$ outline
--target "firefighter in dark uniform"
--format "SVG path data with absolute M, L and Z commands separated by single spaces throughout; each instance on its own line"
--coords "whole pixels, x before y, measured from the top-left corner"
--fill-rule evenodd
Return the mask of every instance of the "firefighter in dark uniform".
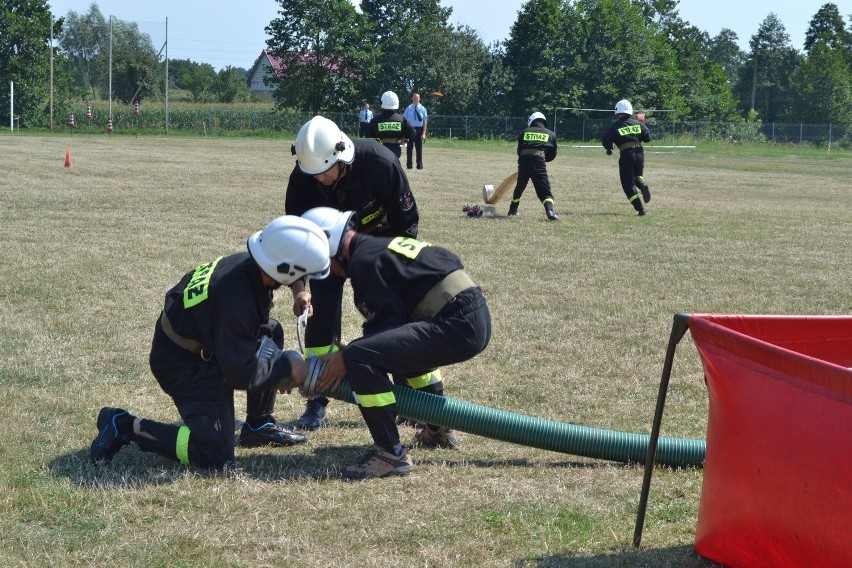
M 164 309 L 156 321 L 149 361 L 151 370 L 163 391 L 171 397 L 183 421 L 182 425 L 163 423 L 137 417 L 120 408 L 102 407 L 97 419 L 98 435 L 89 447 L 92 463 L 109 462 L 122 447 L 133 441 L 143 451 L 153 452 L 179 462 L 205 468 L 221 468 L 234 460 L 234 390 L 247 390 L 249 413 L 239 436 L 240 446 L 280 445 L 285 446 L 306 442 L 305 437 L 282 426 L 272 415 L 277 390 L 287 390 L 304 382 L 308 364 L 296 351 L 282 351 L 284 335 L 281 325 L 270 317 L 274 289 L 311 277 L 323 277 L 329 274 L 328 242 L 324 232 L 313 223 L 296 216 L 282 216 L 248 238 L 248 251 L 221 257 L 189 271 L 165 296 Z
M 650 142 L 650 131 L 644 123 L 632 117 L 633 113 L 632 105 L 629 100 L 624 99 L 617 102 L 615 107 L 616 121 L 603 133 L 602 144 L 608 155 L 612 154 L 613 144 L 620 150 L 619 165 L 619 175 L 623 191 L 639 216 L 645 216 L 646 213 L 642 202 L 648 203 L 651 198 L 649 187 L 642 176 L 644 172 L 644 153 L 642 142 Z M 641 192 L 642 201 L 639 200 L 639 195 L 636 190 L 637 186 Z
M 300 129 L 293 149 L 298 161 L 289 178 L 285 201 L 286 214 L 300 215 L 314 207 L 322 206 L 355 211 L 360 219 L 358 231 L 378 235 L 416 237 L 418 233 L 419 213 L 408 179 L 399 161 L 374 139 L 349 139 L 333 121 L 316 115 Z M 310 281 L 311 313 L 305 332 L 305 355 L 321 355 L 337 349 L 335 343 L 341 339 L 343 289 L 344 279 L 333 275 L 326 279 Z M 295 424 L 298 428 L 314 430 L 320 427 L 326 416 L 327 397 L 308 400 L 305 411 Z M 297 283 L 292 289 L 294 293 L 294 313 L 300 315 L 306 304 L 303 287 Z M 440 374 L 434 373 L 419 380 L 438 383 Z
M 381 95 L 382 111 L 374 116 L 368 129 L 368 136 L 377 139 L 399 159 L 401 155 L 401 142 L 413 140 L 416 135 L 416 131 L 409 121 L 397 112 L 399 105 L 399 99 L 393 91 L 387 91 Z
M 401 445 L 397 423 L 397 407 L 389 373 L 395 383 L 410 386 L 405 378 L 423 374 L 438 367 L 468 360 L 484 350 L 491 337 L 491 318 L 482 291 L 465 272 L 459 258 L 449 250 L 407 237 L 378 237 L 355 232 L 355 213 L 338 211 L 328 208 L 317 208 L 306 213 L 305 217 L 323 228 L 328 236 L 333 274 L 350 278 L 356 308 L 364 315 L 363 336 L 349 343 L 341 351 L 320 357 L 326 365 L 319 378 L 318 392 L 333 392 L 345 375 L 349 379 L 354 396 L 375 444 L 374 448 L 355 464 L 340 471 L 349 480 L 409 473 L 414 466 L 406 448 Z M 415 436 L 418 444 L 425 447 L 453 447 L 454 434 L 452 429 L 424 424 Z M 443 389 L 432 393 L 443 396 Z
M 557 139 L 555 133 L 547 128 L 547 122 L 545 116 L 539 112 L 534 112 L 528 119 L 528 127 L 519 134 L 517 147 L 518 161 L 518 175 L 508 215 L 517 217 L 520 200 L 528 183 L 531 179 L 538 198 L 544 206 L 548 220 L 555 221 L 559 219 L 558 215 L 554 212 L 554 202 L 545 162 L 551 162 L 557 155 Z

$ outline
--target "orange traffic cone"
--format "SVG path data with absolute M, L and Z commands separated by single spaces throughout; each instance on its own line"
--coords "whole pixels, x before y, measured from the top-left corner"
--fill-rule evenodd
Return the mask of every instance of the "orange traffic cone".
M 64 165 L 66 169 L 70 169 L 72 168 L 72 164 L 70 154 L 70 150 L 66 150 L 65 161 Z

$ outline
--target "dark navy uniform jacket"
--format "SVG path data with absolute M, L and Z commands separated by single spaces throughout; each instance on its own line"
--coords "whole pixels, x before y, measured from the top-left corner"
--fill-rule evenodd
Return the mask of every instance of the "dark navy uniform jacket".
M 401 235 L 416 237 L 418 232 L 419 212 L 406 175 L 398 159 L 374 139 L 354 139 L 353 143 L 355 150 L 353 163 L 349 166 L 346 176 L 333 186 L 324 186 L 310 175 L 304 173 L 296 166 L 290 176 L 285 199 L 285 214 L 300 215 L 314 207 L 325 206 L 344 211 L 356 211 L 359 221 L 359 232 L 381 235 Z
M 464 268 L 460 259 L 449 250 L 414 239 L 402 237 L 392 238 L 355 234 L 350 244 L 350 258 L 345 266 L 352 285 L 355 305 L 366 319 L 363 327 L 365 335 L 399 325 L 411 322 L 414 309 L 434 286 L 452 272 Z

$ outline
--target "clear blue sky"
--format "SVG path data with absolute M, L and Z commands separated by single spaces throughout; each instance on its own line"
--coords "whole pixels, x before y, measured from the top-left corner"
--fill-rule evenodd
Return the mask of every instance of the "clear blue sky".
M 266 34 L 264 29 L 276 16 L 280 4 L 273 0 L 206 1 L 190 0 L 95 0 L 103 15 L 139 23 L 140 30 L 150 35 L 158 50 L 165 39 L 165 22 L 168 17 L 168 54 L 171 59 L 189 59 L 212 64 L 217 70 L 229 65 L 248 69 L 265 46 Z M 826 1 L 817 0 L 681 0 L 677 8 L 681 18 L 714 36 L 723 28 L 731 29 L 738 35 L 740 46 L 747 50 L 749 40 L 769 13 L 774 12 L 783 24 L 795 48 L 802 50 L 805 32 L 812 17 Z M 449 23 L 472 27 L 486 43 L 506 39 L 521 7 L 526 0 L 442 0 L 441 5 L 454 8 Z M 64 16 L 71 10 L 80 13 L 86 13 L 93 0 L 47 0 L 55 16 Z M 852 0 L 834 0 L 848 26 L 852 8 Z

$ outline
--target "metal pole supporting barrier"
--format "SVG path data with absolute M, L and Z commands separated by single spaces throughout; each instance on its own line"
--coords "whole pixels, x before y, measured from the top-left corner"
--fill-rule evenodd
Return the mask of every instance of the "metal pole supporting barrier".
M 662 418 L 676 347 L 687 331 L 689 314 L 675 314 L 663 370 L 658 395 L 657 403 L 650 437 L 647 449 L 642 488 L 632 544 L 636 548 L 640 547 L 652 475 L 654 468 Z

